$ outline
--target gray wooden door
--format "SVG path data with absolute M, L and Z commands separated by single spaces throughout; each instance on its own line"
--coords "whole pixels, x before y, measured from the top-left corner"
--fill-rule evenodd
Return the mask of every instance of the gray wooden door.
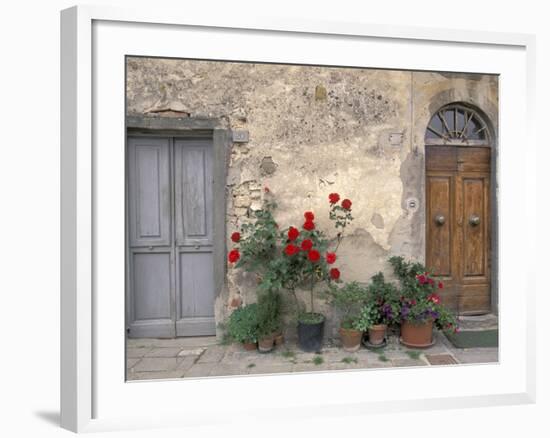
M 164 137 L 129 137 L 128 142 L 128 257 L 128 277 L 127 316 L 129 337 L 163 337 L 211 335 L 215 333 L 212 237 L 212 142 L 208 139 L 183 139 Z

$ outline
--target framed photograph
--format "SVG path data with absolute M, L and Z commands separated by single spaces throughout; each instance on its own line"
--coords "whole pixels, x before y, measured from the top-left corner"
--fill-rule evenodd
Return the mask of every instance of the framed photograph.
M 224 22 L 172 12 L 155 12 L 79 6 L 62 11 L 62 408 L 62 427 L 75 431 L 193 425 L 229 421 L 237 415 L 262 418 L 271 412 L 298 417 L 419 409 L 467 407 L 534 402 L 534 309 L 528 305 L 534 293 L 531 269 L 522 255 L 530 250 L 535 235 L 526 206 L 535 199 L 532 137 L 534 41 L 533 36 L 354 24 L 241 19 Z

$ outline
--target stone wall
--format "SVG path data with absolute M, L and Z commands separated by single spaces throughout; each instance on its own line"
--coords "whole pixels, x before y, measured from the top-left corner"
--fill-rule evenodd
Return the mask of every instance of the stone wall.
M 344 281 L 358 280 L 365 283 L 379 269 L 388 273 L 387 257 L 394 254 L 424 260 L 424 133 L 431 115 L 444 104 L 460 101 L 476 106 L 487 115 L 489 124 L 496 130 L 498 99 L 498 80 L 495 76 L 363 69 L 135 58 L 127 60 L 127 115 L 210 117 L 218 119 L 224 127 L 249 131 L 249 142 L 233 144 L 227 171 L 227 246 L 232 246 L 228 236 L 246 220 L 249 212 L 260 207 L 267 186 L 279 205 L 276 220 L 284 226 L 302 224 L 304 210 L 315 212 L 317 227 L 330 233 L 334 229 L 328 218 L 328 193 L 337 192 L 353 201 L 353 221 L 339 250 L 338 266 Z M 255 279 L 229 266 L 226 289 L 216 303 L 217 320 L 222 322 L 232 307 L 255 300 Z M 331 319 L 330 309 L 325 309 Z

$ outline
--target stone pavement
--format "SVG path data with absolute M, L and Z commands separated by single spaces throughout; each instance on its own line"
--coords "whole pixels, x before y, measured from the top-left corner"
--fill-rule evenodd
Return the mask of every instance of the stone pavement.
M 363 347 L 356 353 L 348 353 L 336 345 L 326 344 L 320 354 L 301 352 L 294 342 L 286 342 L 269 353 L 262 354 L 257 351 L 247 352 L 238 344 L 224 345 L 218 344 L 215 337 L 160 339 L 129 339 L 127 343 L 127 380 L 171 379 L 242 375 L 306 372 L 334 370 L 388 368 L 395 367 L 436 366 L 472 363 L 491 363 L 498 362 L 498 348 L 482 348 L 458 349 L 453 346 L 442 333 L 434 333 L 437 341 L 433 347 L 421 350 L 411 349 L 399 344 L 396 336 L 390 336 L 386 347 L 375 350 L 369 350 Z M 475 319 L 464 320 L 469 329 L 494 327 L 496 319 L 490 324 L 485 317 L 480 325 Z

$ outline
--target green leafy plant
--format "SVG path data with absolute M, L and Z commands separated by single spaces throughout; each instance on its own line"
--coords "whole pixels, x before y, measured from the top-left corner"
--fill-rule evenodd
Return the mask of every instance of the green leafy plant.
M 322 356 L 318 355 L 316 355 L 313 359 L 313 363 L 318 366 L 324 363 L 324 360 Z
M 347 356 L 347 357 L 342 358 L 341 362 L 348 364 L 355 363 L 359 362 L 357 358 Z
M 441 299 L 439 294 L 435 292 L 444 288 L 443 283 L 435 278 L 423 265 L 417 262 L 408 262 L 402 257 L 393 256 L 389 260 L 400 283 L 400 294 L 399 303 L 400 307 L 399 316 L 402 321 L 410 321 L 416 323 L 420 323 L 432 319 L 437 329 L 449 331 L 458 331 L 457 321 L 453 314 L 441 303 Z
M 296 355 L 294 351 L 288 350 L 286 350 L 281 353 L 281 354 L 284 358 L 291 359 L 295 358 Z
M 350 282 L 341 287 L 334 285 L 330 287 L 328 292 L 330 296 L 331 302 L 342 314 L 341 322 L 341 326 L 346 329 L 355 329 L 356 322 L 360 316 L 360 310 L 367 300 L 367 294 L 368 290 L 357 282 Z
M 280 293 L 270 289 L 259 294 L 257 306 L 257 326 L 258 338 L 261 338 L 272 335 L 281 329 L 281 300 Z
M 398 290 L 392 283 L 386 281 L 382 272 L 379 272 L 372 277 L 367 290 L 367 296 L 366 303 L 360 311 L 359 316 L 354 323 L 354 328 L 357 330 L 365 331 L 374 325 L 381 324 L 390 324 L 394 322 L 399 315 L 400 305 L 399 307 Z
M 414 360 L 418 360 L 420 358 L 421 352 L 413 350 L 408 350 L 404 352 L 410 357 L 410 358 Z
M 253 343 L 258 341 L 258 304 L 253 303 L 234 310 L 230 316 L 227 325 L 227 333 L 230 338 L 231 339 L 236 342 L 247 343 Z
M 382 353 L 378 355 L 378 359 L 382 362 L 387 362 L 390 360 L 385 356 L 386 355 Z

